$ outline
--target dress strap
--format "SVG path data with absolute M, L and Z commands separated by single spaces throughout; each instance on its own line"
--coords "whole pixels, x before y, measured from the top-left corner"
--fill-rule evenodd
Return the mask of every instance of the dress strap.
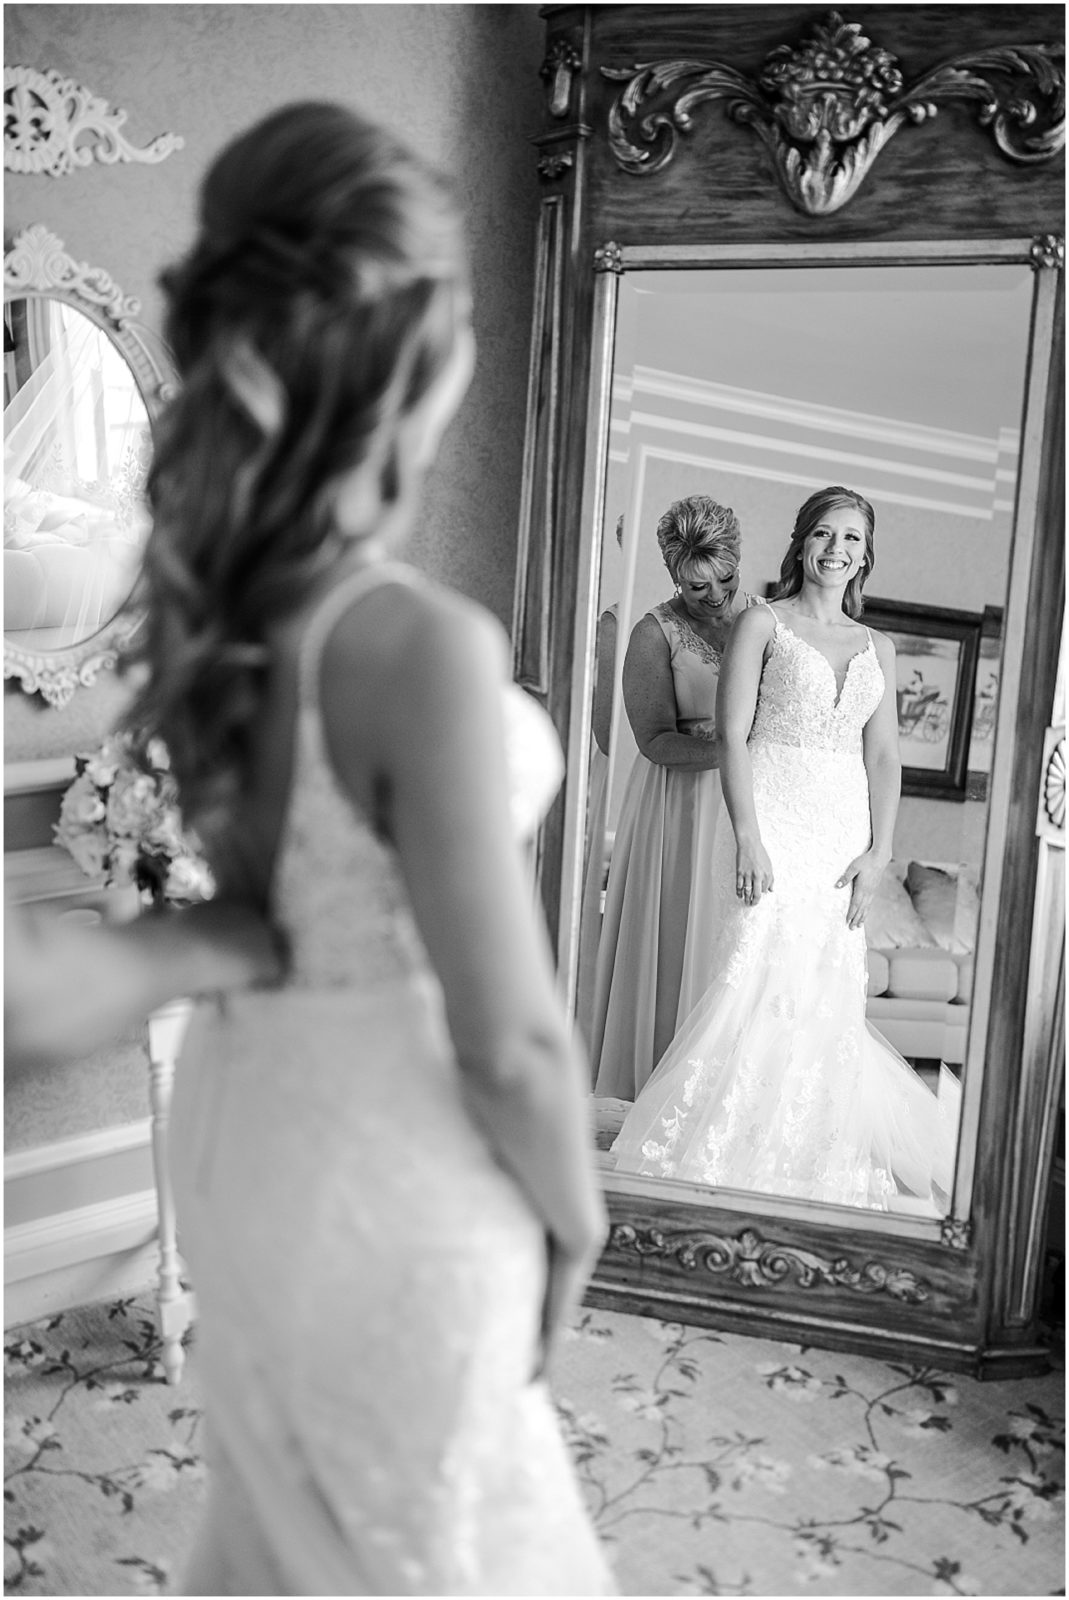
M 420 576 L 414 569 L 400 562 L 380 561 L 357 569 L 343 577 L 327 591 L 313 611 L 306 625 L 300 642 L 298 660 L 298 685 L 299 703 L 302 708 L 319 706 L 318 671 L 323 647 L 328 636 L 339 619 L 362 594 L 387 582 L 399 582 L 415 585 L 421 581 Z

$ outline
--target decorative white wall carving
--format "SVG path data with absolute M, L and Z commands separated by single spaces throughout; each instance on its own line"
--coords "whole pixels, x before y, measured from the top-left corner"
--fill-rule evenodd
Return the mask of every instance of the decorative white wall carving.
M 144 147 L 133 146 L 121 131 L 128 113 L 108 105 L 107 101 L 52 68 L 44 72 L 25 66 L 6 67 L 4 73 L 4 168 L 20 174 L 58 176 L 92 164 L 94 159 L 108 165 L 123 162 L 157 163 L 185 145 L 179 134 L 161 134 Z

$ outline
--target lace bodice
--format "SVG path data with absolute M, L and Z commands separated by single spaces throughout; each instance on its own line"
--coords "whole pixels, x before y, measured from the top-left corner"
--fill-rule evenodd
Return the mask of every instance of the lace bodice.
M 776 617 L 770 653 L 764 667 L 749 743 L 769 743 L 852 754 L 860 751 L 862 730 L 884 696 L 885 681 L 872 638 L 849 661 L 841 689 L 832 666 L 824 655 Z
M 378 987 L 431 971 L 414 917 L 396 851 L 380 837 L 338 782 L 325 743 L 318 698 L 320 655 L 331 629 L 360 592 L 385 581 L 420 582 L 419 575 L 403 565 L 384 565 L 355 575 L 331 591 L 309 621 L 300 649 L 298 710 L 289 804 L 275 866 L 272 897 L 275 919 L 290 941 L 290 985 L 297 988 Z M 534 832 L 564 773 L 560 746 L 548 715 L 515 685 L 503 685 L 507 759 L 514 826 L 520 839 Z

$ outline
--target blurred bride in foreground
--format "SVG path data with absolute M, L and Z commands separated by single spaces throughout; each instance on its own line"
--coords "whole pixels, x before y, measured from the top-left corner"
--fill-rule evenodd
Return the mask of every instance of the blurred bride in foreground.
M 473 357 L 467 278 L 456 215 L 438 180 L 383 133 L 340 107 L 307 103 L 279 111 L 230 145 L 208 171 L 193 249 L 163 280 L 182 390 L 166 416 L 149 486 L 154 525 L 146 557 L 146 682 L 126 720 L 139 737 L 165 740 L 188 820 L 206 844 L 220 904 L 145 923 L 133 967 L 138 928 L 83 935 L 112 1014 L 188 990 L 245 982 L 273 966 L 254 916 L 245 946 L 236 905 L 277 925 L 289 953 L 279 986 L 201 1002 L 179 1063 L 171 1126 L 171 1157 L 182 1241 L 198 1303 L 197 1361 L 210 1432 L 212 1469 L 206 1520 L 184 1592 L 203 1595 L 592 1594 L 612 1591 L 542 1379 L 549 1350 L 580 1296 L 605 1226 L 586 1123 L 586 1075 L 557 996 L 545 933 L 535 917 L 514 818 L 534 827 L 561 777 L 560 749 L 542 713 L 506 681 L 504 633 L 484 611 L 398 562 L 428 466 L 470 379 Z M 26 945 L 16 950 L 15 1042 L 27 1054 L 78 1036 L 69 1016 L 29 1017 L 17 997 L 34 979 Z

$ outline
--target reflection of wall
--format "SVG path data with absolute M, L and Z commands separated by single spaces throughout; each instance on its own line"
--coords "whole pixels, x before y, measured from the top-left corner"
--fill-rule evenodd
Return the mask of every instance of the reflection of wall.
M 186 147 L 158 165 L 91 166 L 61 179 L 5 175 L 6 233 L 37 221 L 54 230 L 76 258 L 107 268 L 127 292 L 141 298 L 145 321 L 159 325 L 158 272 L 190 239 L 196 186 L 211 156 L 228 137 L 268 110 L 299 97 L 336 98 L 383 121 L 453 178 L 467 218 L 474 284 L 478 364 L 473 385 L 433 471 L 411 553 L 417 564 L 481 600 L 507 622 L 511 609 L 525 411 L 534 237 L 540 183 L 527 137 L 541 119 L 543 24 L 535 7 L 448 5 L 15 5 L 5 9 L 6 61 L 44 69 L 52 66 L 129 112 L 125 132 L 136 145 L 165 130 L 182 134 Z M 8 1148 L 127 1121 L 144 1110 L 143 1063 L 125 1047 L 93 1063 L 6 1084 Z M 122 707 L 123 686 L 109 673 L 58 712 L 8 686 L 5 699 L 7 760 L 66 755 L 95 741 Z
M 880 598 L 918 601 L 976 612 L 1004 600 L 1017 433 L 1005 426 L 985 436 L 764 393 L 639 365 L 622 372 L 614 388 L 607 514 L 624 505 L 638 546 L 630 555 L 635 577 L 630 620 L 671 593 L 653 534 L 657 519 L 671 500 L 701 492 L 733 507 L 743 528 L 742 587 L 760 594 L 777 577 L 798 506 L 813 489 L 834 481 L 858 488 L 872 500 L 877 514 L 875 574 L 869 588 Z M 981 859 L 984 806 L 909 798 L 902 801 L 897 834 L 898 851 L 923 859 Z M 635 748 L 625 721 L 621 727 L 608 814 L 612 828 Z M 628 568 L 626 558 L 605 563 L 616 582 Z M 1012 392 L 1000 398 L 1011 414 L 1016 403 Z

